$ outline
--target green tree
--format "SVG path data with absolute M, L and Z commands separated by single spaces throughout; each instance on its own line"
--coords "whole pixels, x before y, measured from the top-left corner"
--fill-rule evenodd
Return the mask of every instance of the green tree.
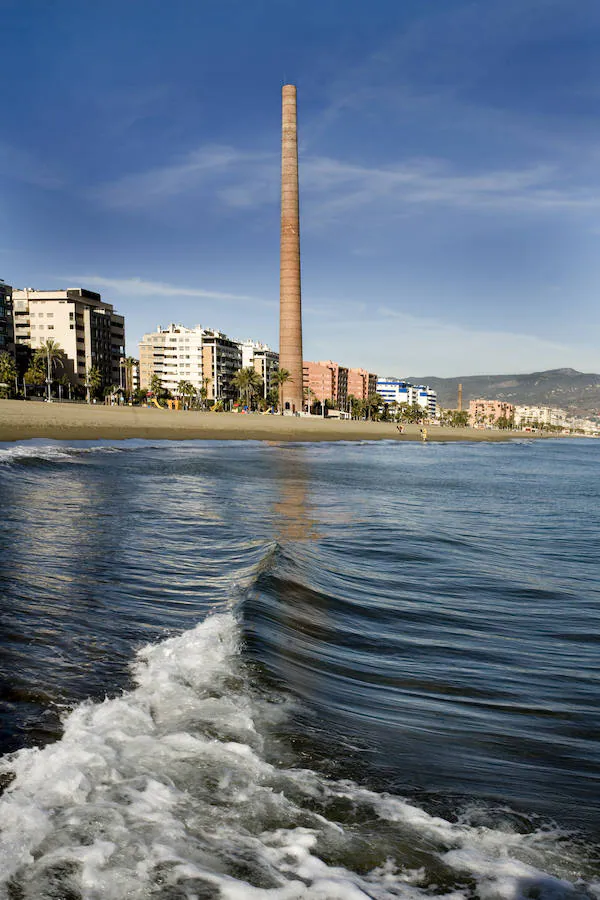
M 125 376 L 124 381 L 124 386 L 125 394 L 131 399 L 133 392 L 133 370 L 139 362 L 134 358 L 129 356 L 124 358 L 123 358 L 121 363 L 123 367 Z
M 286 368 L 281 368 L 273 373 L 273 380 L 277 386 L 280 413 L 282 416 L 284 411 L 283 406 L 283 386 L 288 382 L 293 382 L 290 372 Z
M 15 362 L 12 356 L 8 352 L 4 351 L 0 353 L 0 396 L 6 399 L 14 392 L 17 373 Z
M 231 384 L 237 391 L 241 401 L 250 407 L 253 397 L 262 390 L 263 382 L 259 375 L 253 367 L 249 367 L 238 370 L 231 379 Z
M 163 394 L 163 390 L 161 378 L 156 374 L 154 374 L 151 379 L 150 384 L 150 389 L 153 394 L 157 398 Z
M 196 394 L 196 389 L 194 385 L 188 380 L 180 380 L 177 386 L 177 394 L 184 400 L 187 396 L 190 407 Z
M 380 416 L 380 407 L 382 407 L 384 403 L 383 397 L 379 393 L 374 393 L 369 395 L 366 401 L 366 408 L 367 418 L 370 418 L 374 421 L 378 420 Z
M 34 363 L 42 364 L 46 366 L 46 379 L 48 391 L 48 399 L 50 399 L 51 393 L 51 381 L 52 383 L 55 368 L 59 367 L 64 368 L 64 362 L 67 356 L 58 343 L 52 339 L 48 339 L 37 348 L 34 354 Z
M 87 403 L 90 403 L 92 395 L 97 396 L 102 384 L 102 377 L 98 367 L 93 366 L 88 369 L 85 376 L 86 398 Z

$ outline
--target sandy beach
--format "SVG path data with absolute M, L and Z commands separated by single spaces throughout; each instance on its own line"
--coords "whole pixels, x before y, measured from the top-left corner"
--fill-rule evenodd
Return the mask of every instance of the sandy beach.
M 0 400 L 0 441 L 17 441 L 38 438 L 65 440 L 84 440 L 141 438 L 158 440 L 171 439 L 296 441 L 383 440 L 413 441 L 421 439 L 419 425 L 406 426 L 403 435 L 399 434 L 394 423 L 355 421 L 341 421 L 333 419 L 285 417 L 274 415 L 219 413 L 196 411 L 174 411 L 135 407 L 111 407 L 96 405 L 7 400 Z M 516 433 L 493 430 L 456 429 L 428 425 L 427 432 L 429 441 L 500 441 L 515 438 Z

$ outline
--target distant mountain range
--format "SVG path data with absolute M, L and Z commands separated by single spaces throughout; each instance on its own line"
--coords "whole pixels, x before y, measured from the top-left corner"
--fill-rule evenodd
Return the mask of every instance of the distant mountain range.
M 463 408 L 468 407 L 469 400 L 478 398 L 495 399 L 523 405 L 544 405 L 562 408 L 572 414 L 589 415 L 600 415 L 600 375 L 582 373 L 570 368 L 564 368 L 526 374 L 512 375 L 466 376 L 451 378 L 438 378 L 431 376 L 410 377 L 406 380 L 416 384 L 427 384 L 437 392 L 438 402 L 443 408 L 457 408 L 458 383 L 463 384 Z

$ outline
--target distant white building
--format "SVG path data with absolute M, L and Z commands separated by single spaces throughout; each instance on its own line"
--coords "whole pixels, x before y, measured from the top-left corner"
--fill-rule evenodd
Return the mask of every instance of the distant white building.
M 434 418 L 437 414 L 437 393 L 426 385 L 414 385 L 404 380 L 389 378 L 377 378 L 377 393 L 383 397 L 385 403 L 406 404 L 411 405 L 416 404 L 423 408 L 428 410 L 430 416 Z
M 541 426 L 556 426 L 563 427 L 566 425 L 567 415 L 565 411 L 561 409 L 548 406 L 538 406 L 516 405 L 514 414 L 516 427 L 525 427 L 533 425 L 536 423 Z

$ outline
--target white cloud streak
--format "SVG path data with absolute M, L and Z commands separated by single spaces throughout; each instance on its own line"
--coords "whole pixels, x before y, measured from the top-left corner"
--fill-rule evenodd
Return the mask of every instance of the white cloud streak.
M 532 334 L 456 325 L 439 319 L 400 312 L 385 306 L 364 312 L 362 304 L 344 303 L 349 316 L 342 321 L 331 312 L 332 328 L 325 327 L 322 318 L 313 332 L 310 321 L 306 323 L 305 345 L 310 358 L 336 358 L 346 364 L 363 366 L 379 374 L 403 376 L 427 376 L 451 377 L 459 375 L 522 372 L 525 363 L 527 372 L 567 366 L 595 372 L 599 363 L 596 348 L 581 346 L 577 348 Z M 364 342 L 364 334 L 373 328 L 374 320 L 379 324 L 377 342 Z M 328 306 L 332 309 L 341 304 L 331 302 Z
M 63 279 L 75 284 L 89 285 L 114 291 L 131 296 L 192 297 L 228 301 L 242 301 L 261 302 L 251 296 L 197 288 L 190 288 L 157 281 L 146 280 L 136 277 L 122 279 L 108 278 L 97 275 L 71 275 Z
M 542 162 L 521 168 L 457 173 L 446 161 L 439 159 L 412 159 L 387 165 L 368 166 L 328 157 L 307 156 L 300 159 L 300 175 L 305 209 L 314 223 L 341 219 L 351 210 L 373 211 L 378 217 L 395 216 L 417 210 L 443 207 L 474 212 L 523 213 L 539 214 L 594 211 L 600 209 L 600 193 L 596 186 L 572 184 L 557 166 Z M 129 175 L 95 189 L 91 196 L 100 204 L 111 209 L 132 212 L 184 203 L 191 197 L 196 204 L 199 197 L 224 209 L 253 210 L 277 204 L 279 185 L 279 161 L 276 155 L 212 146 L 197 149 L 179 161 L 141 173 Z

